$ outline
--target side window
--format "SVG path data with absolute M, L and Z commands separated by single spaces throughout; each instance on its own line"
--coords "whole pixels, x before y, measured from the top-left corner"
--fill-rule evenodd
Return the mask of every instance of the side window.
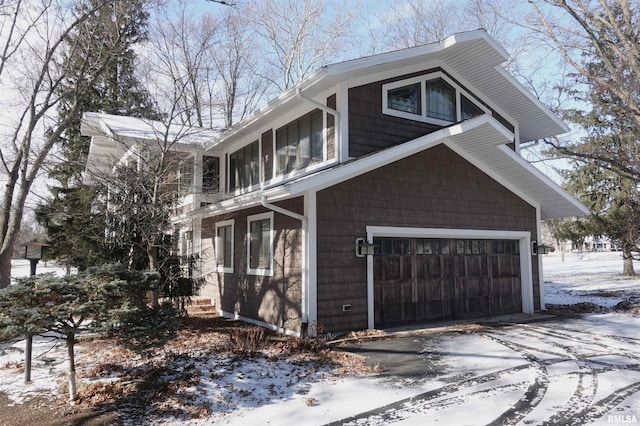
M 441 78 L 426 81 L 426 115 L 429 117 L 441 120 L 452 122 L 456 121 L 456 93 L 455 89 Z
M 414 114 L 420 114 L 421 111 L 420 100 L 421 83 L 415 83 L 415 84 L 388 90 L 387 95 L 387 105 L 389 109 L 406 112 Z
M 248 230 L 247 237 L 247 273 L 251 275 L 273 275 L 273 212 L 261 214 L 247 217 Z
M 461 121 L 463 121 L 484 114 L 484 110 L 483 110 L 475 104 L 468 98 L 464 95 L 460 94 L 461 114 Z
M 216 223 L 216 231 L 214 245 L 216 265 L 216 272 L 233 273 L 234 271 L 233 267 L 234 239 L 234 220 L 228 220 Z

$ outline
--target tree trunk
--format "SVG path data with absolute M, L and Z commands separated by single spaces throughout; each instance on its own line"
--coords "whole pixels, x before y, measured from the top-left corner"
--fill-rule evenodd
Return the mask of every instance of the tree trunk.
M 158 271 L 159 267 L 159 261 L 158 256 L 159 256 L 157 243 L 153 237 L 148 245 L 149 270 L 154 271 Z M 156 283 L 155 287 L 151 290 L 151 306 L 155 308 L 159 306 L 159 296 L 160 292 L 159 287 L 159 283 Z
M 68 350 L 69 379 L 69 400 L 72 404 L 75 400 L 77 395 L 76 381 L 75 358 L 74 354 L 75 334 L 73 333 L 67 333 L 66 341 Z
M 635 276 L 636 274 L 634 270 L 632 254 L 630 250 L 625 249 L 623 252 L 623 270 L 622 275 L 625 276 Z
M 9 286 L 11 278 L 11 266 L 12 250 L 0 250 L 0 288 L 4 288 Z

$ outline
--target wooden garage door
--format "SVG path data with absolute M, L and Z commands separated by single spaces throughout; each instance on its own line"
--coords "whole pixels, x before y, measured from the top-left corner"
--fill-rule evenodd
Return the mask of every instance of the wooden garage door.
M 375 238 L 374 273 L 374 295 L 375 325 L 385 327 L 406 323 L 443 319 L 469 318 L 518 312 L 522 310 L 521 295 L 519 241 L 515 240 L 464 240 L 442 239 Z

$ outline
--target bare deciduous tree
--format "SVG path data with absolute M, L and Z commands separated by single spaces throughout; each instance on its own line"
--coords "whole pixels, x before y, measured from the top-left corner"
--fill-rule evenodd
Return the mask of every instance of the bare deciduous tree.
M 258 48 L 254 53 L 260 55 L 261 68 L 254 71 L 280 92 L 285 91 L 323 65 L 343 58 L 352 45 L 351 40 L 351 26 L 355 9 L 329 10 L 337 3 L 331 3 L 326 0 L 277 0 L 266 2 L 252 0 L 243 12 L 248 17 L 254 30 L 262 42 L 264 48 Z
M 572 68 L 575 78 L 569 90 L 574 97 L 587 104 L 593 96 L 606 97 L 610 105 L 608 113 L 611 120 L 601 118 L 603 126 L 607 122 L 607 126 L 616 131 L 634 131 L 640 135 L 640 81 L 637 77 L 640 73 L 640 3 L 626 0 L 569 0 L 528 1 L 535 12 L 529 23 L 528 30 L 538 35 L 560 54 L 566 63 Z M 588 143 L 594 138 L 587 138 L 579 142 L 547 140 L 547 144 L 563 155 L 588 161 L 596 161 L 602 166 L 636 180 L 640 180 L 640 148 L 636 142 L 612 152 L 599 148 L 599 144 Z M 625 129 L 620 127 L 624 123 Z
M 64 43 L 68 35 L 85 22 L 94 10 L 73 11 L 65 2 L 54 0 L 36 2 L 16 1 L 0 3 L 0 86 L 5 90 L 0 132 L 3 140 L 0 156 L 0 177 L 4 185 L 0 207 L 0 288 L 10 285 L 11 256 L 20 228 L 28 194 L 59 137 L 69 125 L 76 110 L 72 105 L 70 115 L 56 116 L 56 106 L 59 100 L 56 91 L 66 76 L 62 67 L 62 55 L 74 50 L 75 46 Z M 105 49 L 102 55 L 95 55 L 102 60 L 90 63 L 91 59 L 87 58 L 82 79 L 88 81 L 95 79 L 103 70 L 103 60 L 116 53 L 108 51 L 102 46 L 95 46 L 96 49 Z

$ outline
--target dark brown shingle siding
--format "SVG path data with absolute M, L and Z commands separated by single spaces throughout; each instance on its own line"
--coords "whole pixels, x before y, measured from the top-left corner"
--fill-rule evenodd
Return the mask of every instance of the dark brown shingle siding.
M 408 227 L 529 231 L 536 236 L 536 213 L 534 208 L 449 149 L 440 145 L 317 193 L 318 224 L 318 321 L 328 332 L 367 328 L 367 293 L 366 259 L 355 257 L 355 238 L 366 236 L 366 225 Z M 539 296 L 537 263 L 533 262 L 535 307 L 539 309 Z M 352 304 L 351 312 L 343 314 L 341 306 L 346 303 Z

